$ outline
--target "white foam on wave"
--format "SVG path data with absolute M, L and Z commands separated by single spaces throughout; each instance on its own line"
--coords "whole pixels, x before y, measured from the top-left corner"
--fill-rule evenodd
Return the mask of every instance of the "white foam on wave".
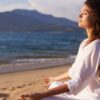
M 2 65 L 0 65 L 0 73 L 4 73 L 13 72 L 20 71 L 31 70 L 41 68 L 45 68 L 58 66 L 72 64 L 74 62 L 75 58 L 75 56 L 70 56 L 67 58 L 41 58 L 33 59 L 35 58 L 31 59 L 20 59 L 12 60 L 11 63 Z

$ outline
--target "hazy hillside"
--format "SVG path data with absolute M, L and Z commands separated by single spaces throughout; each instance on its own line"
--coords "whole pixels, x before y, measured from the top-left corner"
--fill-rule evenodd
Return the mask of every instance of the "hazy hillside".
M 68 19 L 62 18 L 58 18 L 51 15 L 48 15 L 40 13 L 36 11 L 24 10 L 13 10 L 15 11 L 0 13 L 0 31 L 70 31 L 79 30 L 78 26 L 77 28 L 77 23 Z

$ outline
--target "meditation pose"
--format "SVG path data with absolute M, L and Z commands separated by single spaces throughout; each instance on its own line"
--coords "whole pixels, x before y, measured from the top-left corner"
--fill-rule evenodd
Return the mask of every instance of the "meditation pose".
M 30 100 L 100 100 L 100 0 L 86 0 L 82 7 L 80 12 L 78 26 L 85 29 L 86 31 L 87 38 L 83 40 L 81 44 L 80 45 L 76 58 L 74 63 L 73 63 L 71 68 L 69 68 L 68 72 L 66 72 L 63 74 L 56 77 L 49 77 L 45 79 L 47 85 L 49 86 L 47 91 L 45 92 L 36 93 L 32 94 L 23 94 L 20 96 L 20 100 L 27 100 L 26 97 L 30 98 Z M 61 80 L 65 79 L 66 81 L 64 82 Z

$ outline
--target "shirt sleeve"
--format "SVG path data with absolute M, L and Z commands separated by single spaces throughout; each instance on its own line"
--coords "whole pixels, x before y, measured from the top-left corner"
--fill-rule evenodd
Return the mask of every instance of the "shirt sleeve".
M 74 78 L 74 73 L 75 65 L 74 67 L 75 63 L 72 64 L 74 65 L 70 66 L 72 67 L 68 69 L 68 76 L 72 78 L 73 76 Z
M 74 76 L 75 64 L 76 60 L 77 61 L 78 56 L 81 50 L 80 51 L 81 47 L 85 44 L 83 43 L 88 39 L 84 39 L 81 43 L 78 50 L 78 54 L 77 55 L 74 63 L 73 63 L 71 68 L 69 68 L 68 73 L 68 75 L 72 78 Z
M 91 80 L 96 73 L 96 69 L 99 63 L 100 63 L 99 60 L 100 59 L 98 55 L 99 55 L 99 51 L 94 48 L 91 52 L 91 53 L 87 55 L 82 59 L 80 60 L 82 61 L 77 60 L 76 63 L 78 64 L 75 64 L 72 66 L 73 68 L 69 70 L 69 75 L 73 76 L 70 78 L 72 79 L 64 83 L 67 84 L 70 91 L 69 94 L 73 94 L 76 95 L 77 94 L 88 85 Z M 77 68 L 77 66 L 79 66 L 78 69 Z M 75 70 L 76 68 L 77 70 Z

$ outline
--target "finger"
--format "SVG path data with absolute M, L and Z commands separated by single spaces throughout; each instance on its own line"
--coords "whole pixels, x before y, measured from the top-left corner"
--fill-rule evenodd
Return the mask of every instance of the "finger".
M 25 100 L 25 98 L 21 96 L 20 98 L 19 96 L 17 100 Z
M 45 82 L 49 82 L 51 80 L 49 78 L 45 78 L 44 80 Z
M 49 82 L 44 84 L 45 87 L 49 87 L 51 83 Z
M 29 97 L 31 96 L 27 94 L 25 95 L 21 95 L 24 97 Z

